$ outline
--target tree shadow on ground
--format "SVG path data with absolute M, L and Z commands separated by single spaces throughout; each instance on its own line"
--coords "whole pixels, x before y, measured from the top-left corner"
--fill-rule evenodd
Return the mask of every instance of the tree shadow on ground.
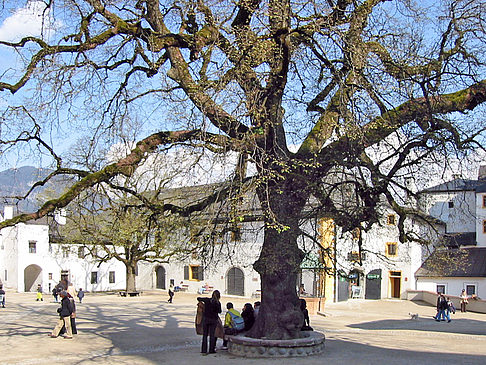
M 420 348 L 403 349 L 391 348 L 386 348 L 340 339 L 326 339 L 326 348 L 323 354 L 314 359 L 321 357 L 328 363 L 349 364 L 396 364 L 444 364 L 448 363 L 453 364 L 482 364 L 486 363 L 486 356 L 442 352 L 440 347 L 437 348 L 437 352 L 420 351 Z
M 483 321 L 479 321 L 470 319 L 454 319 L 449 323 L 445 321 L 437 322 L 432 317 L 428 318 L 420 317 L 415 320 L 409 319 L 383 320 L 351 324 L 347 326 L 351 328 L 357 328 L 367 330 L 407 330 L 416 331 L 439 332 L 444 332 L 457 334 L 476 335 L 486 335 L 486 329 Z

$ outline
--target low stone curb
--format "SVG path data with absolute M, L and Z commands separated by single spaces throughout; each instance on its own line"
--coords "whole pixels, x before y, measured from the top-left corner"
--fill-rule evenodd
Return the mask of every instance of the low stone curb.
M 297 339 L 285 340 L 276 340 L 258 339 L 247 337 L 242 335 L 236 336 L 228 336 L 229 341 L 229 345 L 228 349 L 229 353 L 237 356 L 265 358 L 270 357 L 303 357 L 318 354 L 323 352 L 325 347 L 325 335 L 319 332 L 310 331 L 304 333 L 305 337 Z

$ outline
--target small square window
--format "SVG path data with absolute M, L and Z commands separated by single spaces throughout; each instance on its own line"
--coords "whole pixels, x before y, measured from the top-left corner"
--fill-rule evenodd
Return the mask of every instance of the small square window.
M 358 240 L 360 239 L 361 231 L 359 227 L 356 228 L 351 231 L 351 232 L 353 240 Z
M 115 284 L 115 271 L 110 271 L 109 274 L 109 283 L 113 284 L 114 282 Z
M 482 195 L 482 207 L 485 208 L 486 208 L 486 195 Z
M 440 293 L 445 294 L 446 290 L 446 286 L 442 284 L 438 284 L 436 287 L 436 291 L 439 295 Z
M 476 293 L 476 285 L 466 285 L 466 294 L 469 296 L 475 295 Z
M 98 282 L 98 272 L 91 272 L 91 284 L 97 284 Z
M 486 235 L 486 220 L 483 220 L 483 233 L 485 233 Z
M 386 244 L 386 255 L 389 257 L 393 257 L 397 255 L 397 243 L 393 242 Z
M 36 241 L 29 241 L 29 253 L 34 253 L 35 255 L 36 251 Z
M 78 258 L 84 259 L 85 257 L 84 247 L 78 247 Z
M 53 274 L 52 273 L 48 273 L 48 276 L 49 280 L 53 280 Z
M 449 201 L 448 204 L 448 208 L 450 209 L 454 208 L 454 202 L 453 201 Z
M 192 280 L 199 281 L 203 280 L 203 271 L 201 266 L 191 265 L 190 268 L 190 273 L 189 280 Z
M 390 225 L 396 225 L 396 216 L 393 214 L 389 214 L 387 217 L 387 224 Z

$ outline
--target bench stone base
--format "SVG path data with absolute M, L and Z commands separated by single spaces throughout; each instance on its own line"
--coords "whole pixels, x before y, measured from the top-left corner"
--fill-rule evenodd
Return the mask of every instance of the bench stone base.
M 307 337 L 297 339 L 287 340 L 276 340 L 256 339 L 243 336 L 228 336 L 229 343 L 228 346 L 228 352 L 233 355 L 245 357 L 271 358 L 288 357 L 303 357 L 323 353 L 325 346 L 325 335 L 321 333 L 313 331 L 306 331 L 302 333 Z

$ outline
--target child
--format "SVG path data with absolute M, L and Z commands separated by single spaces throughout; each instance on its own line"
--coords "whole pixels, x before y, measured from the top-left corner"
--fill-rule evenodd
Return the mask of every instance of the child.
M 38 284 L 37 291 L 36 301 L 43 301 L 43 299 L 42 288 L 40 284 Z
M 84 298 L 84 294 L 85 295 L 83 290 L 81 289 L 83 288 L 80 288 L 77 294 L 78 298 L 79 298 L 79 302 L 82 303 L 82 299 Z

